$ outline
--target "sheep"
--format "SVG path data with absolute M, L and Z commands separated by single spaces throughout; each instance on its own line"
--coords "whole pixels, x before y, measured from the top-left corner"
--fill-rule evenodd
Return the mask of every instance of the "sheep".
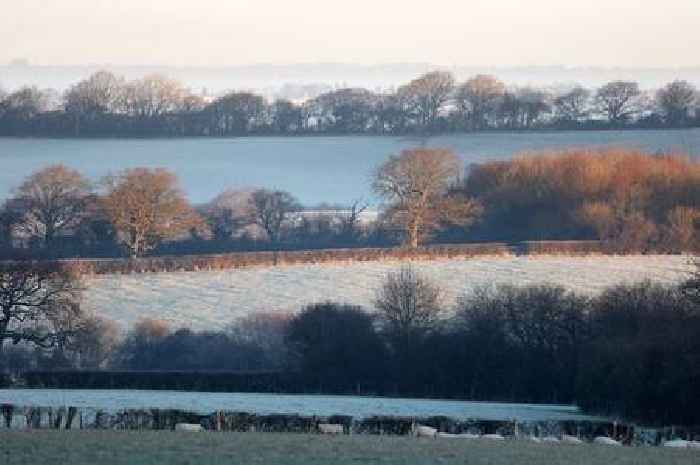
M 562 435 L 562 442 L 570 444 L 583 444 L 582 440 L 575 436 L 567 435 Z
M 454 434 L 442 432 L 437 432 L 437 436 L 441 438 L 463 439 L 476 439 L 480 438 L 480 435 L 467 433 L 459 434 Z
M 418 425 L 416 427 L 416 433 L 418 437 L 429 437 L 433 438 L 437 437 L 437 433 L 438 433 L 437 429 L 428 426 Z
M 199 424 L 177 423 L 175 426 L 175 431 L 194 432 L 200 432 L 204 431 L 204 428 Z
M 321 434 L 344 434 L 344 428 L 342 424 L 318 423 L 318 429 Z
M 602 436 L 600 436 L 595 438 L 593 442 L 596 444 L 614 446 L 620 446 L 623 444 L 622 443 L 611 438 Z

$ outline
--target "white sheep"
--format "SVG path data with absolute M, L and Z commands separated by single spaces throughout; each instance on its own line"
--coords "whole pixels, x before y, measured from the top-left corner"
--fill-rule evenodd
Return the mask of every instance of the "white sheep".
M 575 436 L 567 435 L 562 435 L 562 442 L 570 444 L 583 444 L 582 440 Z
M 418 437 L 429 437 L 433 438 L 437 437 L 438 432 L 436 428 L 434 428 L 427 426 L 421 425 L 417 425 L 416 428 L 416 433 Z
M 465 433 L 459 434 L 455 434 L 442 432 L 438 432 L 437 435 L 441 438 L 464 439 L 476 439 L 480 438 L 480 435 L 476 434 Z
M 600 436 L 595 438 L 593 442 L 596 444 L 614 446 L 620 446 L 623 444 L 622 443 L 611 438 L 603 436 Z
M 321 434 L 344 434 L 344 428 L 342 424 L 319 423 L 318 429 Z
M 200 424 L 178 423 L 175 426 L 175 431 L 194 432 L 203 432 L 204 428 Z

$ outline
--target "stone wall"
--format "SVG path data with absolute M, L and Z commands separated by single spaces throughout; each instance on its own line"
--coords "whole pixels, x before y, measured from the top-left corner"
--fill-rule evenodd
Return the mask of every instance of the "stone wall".
M 341 424 L 345 434 L 402 435 L 412 434 L 417 424 L 434 427 L 441 432 L 456 434 L 499 434 L 507 438 L 521 438 L 570 435 L 590 441 L 597 436 L 612 437 L 626 444 L 658 444 L 667 439 L 676 438 L 695 439 L 700 438 L 700 428 L 665 428 L 653 429 L 637 428 L 632 425 L 590 421 L 542 421 L 532 422 L 473 420 L 459 420 L 447 417 L 395 417 L 379 416 L 357 419 L 350 416 L 307 416 L 295 414 L 256 414 L 244 412 L 219 411 L 209 414 L 201 414 L 179 410 L 133 409 L 111 412 L 92 408 L 60 407 L 22 407 L 3 404 L 0 408 L 0 430 L 27 430 L 42 429 L 65 430 L 174 430 L 177 423 L 200 424 L 206 431 L 318 433 L 320 423 Z

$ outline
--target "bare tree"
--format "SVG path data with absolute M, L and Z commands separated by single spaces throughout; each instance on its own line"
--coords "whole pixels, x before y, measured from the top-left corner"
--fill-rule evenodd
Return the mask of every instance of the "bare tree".
M 244 134 L 259 125 L 260 121 L 265 105 L 264 99 L 260 96 L 249 92 L 231 92 L 219 98 L 207 107 L 207 111 L 211 120 L 212 132 L 219 135 Z
M 181 110 L 184 103 L 184 99 L 189 94 L 179 81 L 159 75 L 150 75 L 140 80 L 128 83 L 125 89 L 124 105 L 128 114 L 139 117 L 146 118 L 155 118 L 171 112 L 175 112 Z
M 668 84 L 657 91 L 656 98 L 658 104 L 662 109 L 666 122 L 672 125 L 678 125 L 686 123 L 690 115 L 690 111 L 697 98 L 697 89 L 691 84 L 686 81 L 677 80 Z
M 411 345 L 419 342 L 420 338 L 430 329 L 440 316 L 442 300 L 442 292 L 439 287 L 415 271 L 411 265 L 403 267 L 397 271 L 388 273 L 376 296 L 375 306 L 395 349 L 400 357 L 411 352 Z
M 398 94 L 406 106 L 408 111 L 414 114 L 417 119 L 420 126 L 429 129 L 433 129 L 442 107 L 448 100 L 454 88 L 455 82 L 454 78 L 450 72 L 435 71 L 424 74 L 398 89 Z
M 12 125 L 28 121 L 47 110 L 50 106 L 49 97 L 46 92 L 34 87 L 25 86 L 5 96 L 0 103 L 0 114 L 6 122 Z
M 20 209 L 22 219 L 19 225 L 24 233 L 32 237 L 39 238 L 46 247 L 52 247 L 56 237 L 77 227 L 84 218 L 84 212 L 90 193 L 90 183 L 78 172 L 62 165 L 54 165 L 36 172 L 30 176 L 18 187 L 13 204 Z
M 668 225 L 665 232 L 665 240 L 669 249 L 673 251 L 692 251 L 697 248 L 698 226 L 700 226 L 700 209 L 696 208 L 678 206 L 669 211 L 667 217 Z
M 74 332 L 77 324 L 81 319 L 80 298 L 82 288 L 77 276 L 69 271 L 54 265 L 37 265 L 33 263 L 17 263 L 9 265 L 3 265 L 0 269 L 0 354 L 6 341 L 16 344 L 24 343 L 43 348 L 47 348 L 63 344 Z
M 505 92 L 505 84 L 493 76 L 487 75 L 477 75 L 458 87 L 456 99 L 459 110 L 465 120 L 471 129 L 483 129 L 489 126 L 489 121 L 493 116 L 498 107 Z
M 270 369 L 279 369 L 283 368 L 287 359 L 287 346 L 285 342 L 285 335 L 292 319 L 292 314 L 277 312 L 256 312 L 237 319 L 229 326 L 227 331 L 233 341 L 239 344 L 258 348 L 265 354 Z
M 275 245 L 279 244 L 284 225 L 290 220 L 290 216 L 294 213 L 300 211 L 301 207 L 299 203 L 290 193 L 282 191 L 273 191 L 265 189 L 258 189 L 251 194 L 249 205 L 249 214 L 252 221 L 265 231 L 270 242 Z
M 355 200 L 347 211 L 338 215 L 338 218 L 340 222 L 340 232 L 344 237 L 352 239 L 357 235 L 361 215 L 365 212 L 368 207 L 367 203 L 360 200 Z
M 393 155 L 374 173 L 373 186 L 374 192 L 389 202 L 384 214 L 405 232 L 407 245 L 414 248 L 434 231 L 447 224 L 469 225 L 480 215 L 480 208 L 477 203 L 453 192 L 449 189 L 460 173 L 460 162 L 453 152 L 443 149 L 415 149 L 403 151 L 399 156 Z
M 107 71 L 99 71 L 88 78 L 70 87 L 64 95 L 64 108 L 67 113 L 73 115 L 75 123 L 75 134 L 80 135 L 81 121 L 93 119 L 98 115 L 117 112 L 124 103 L 125 80 Z
M 82 318 L 80 322 L 76 326 L 73 337 L 72 336 L 68 348 L 74 355 L 74 365 L 83 368 L 99 368 L 103 367 L 116 348 L 120 338 L 120 332 L 118 327 L 113 321 L 94 315 L 90 315 Z
M 638 83 L 629 81 L 613 81 L 606 84 L 597 90 L 596 97 L 600 108 L 611 123 L 619 123 L 628 120 L 636 111 L 634 104 L 636 99 L 641 94 Z
M 228 189 L 215 197 L 211 202 L 198 209 L 207 223 L 214 238 L 218 240 L 228 240 L 244 232 L 246 227 L 250 224 L 250 218 L 249 209 L 252 193 L 254 191 L 247 189 Z
M 201 228 L 203 224 L 201 220 L 191 207 L 180 189 L 175 175 L 163 169 L 137 168 L 126 170 L 119 174 L 105 178 L 106 193 L 102 200 L 106 213 L 118 234 L 118 239 L 127 249 L 132 258 L 140 256 L 158 246 L 162 241 L 183 235 L 194 228 Z
M 283 133 L 296 131 L 300 129 L 302 125 L 301 121 L 302 117 L 301 112 L 301 108 L 293 103 L 292 101 L 284 99 L 277 99 L 273 104 L 271 110 L 271 123 L 275 131 Z
M 578 85 L 571 89 L 557 96 L 554 100 L 554 105 L 556 117 L 559 121 L 566 122 L 577 122 L 589 115 L 588 105 L 590 97 L 590 90 Z
M 372 124 L 373 112 L 376 102 L 376 95 L 366 89 L 356 88 L 345 88 L 322 94 L 309 103 L 311 115 L 316 118 L 318 130 L 329 130 L 344 133 L 359 133 L 366 132 Z

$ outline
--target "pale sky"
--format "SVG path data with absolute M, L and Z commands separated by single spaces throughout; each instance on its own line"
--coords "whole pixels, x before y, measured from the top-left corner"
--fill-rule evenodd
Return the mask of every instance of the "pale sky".
M 448 66 L 511 66 L 550 65 L 625 67 L 684 67 L 700 65 L 700 0 L 420 0 L 49 0 L 0 0 L 0 63 L 23 57 L 35 64 L 60 65 L 86 64 L 219 66 L 264 63 L 288 64 L 314 62 L 340 62 L 366 64 L 405 62 L 423 62 Z

